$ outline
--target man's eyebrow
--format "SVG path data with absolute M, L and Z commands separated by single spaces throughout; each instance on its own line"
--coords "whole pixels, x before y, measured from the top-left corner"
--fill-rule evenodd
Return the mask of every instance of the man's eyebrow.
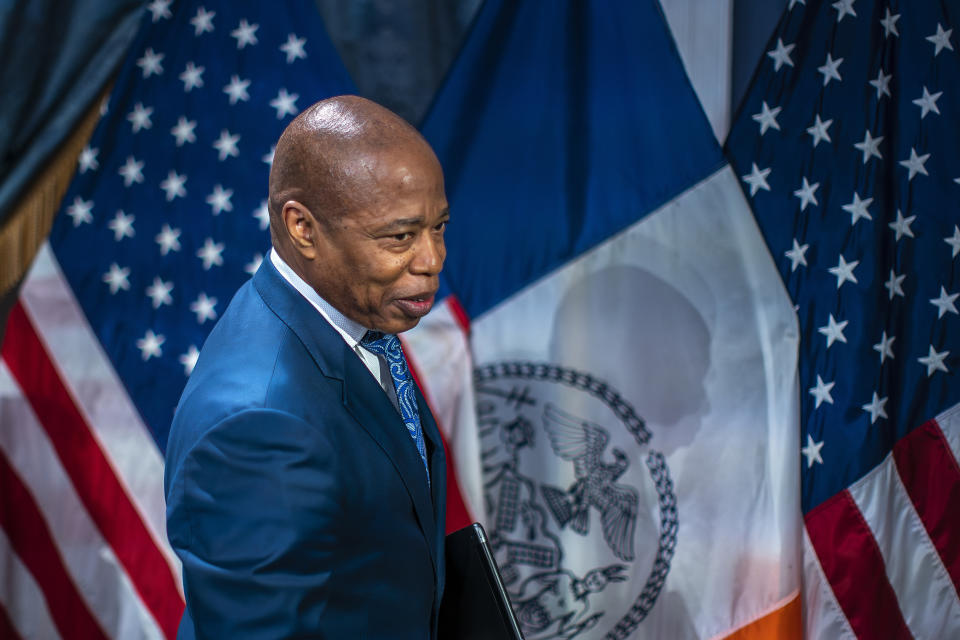
M 417 216 L 413 217 L 395 219 L 375 227 L 376 232 L 389 232 L 395 230 L 399 230 L 423 224 L 425 218 L 422 216 Z M 449 218 L 449 208 L 442 210 L 439 217 L 442 220 Z
M 380 232 L 387 232 L 411 227 L 412 226 L 417 226 L 423 223 L 424 219 L 421 215 L 416 217 L 404 218 L 395 219 L 376 227 L 376 230 Z

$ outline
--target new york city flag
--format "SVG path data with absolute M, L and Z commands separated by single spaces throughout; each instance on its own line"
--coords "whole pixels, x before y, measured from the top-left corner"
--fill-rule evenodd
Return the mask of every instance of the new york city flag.
M 526 638 L 704 638 L 751 632 L 757 637 L 798 637 L 800 630 L 799 452 L 796 398 L 797 325 L 791 303 L 732 170 L 727 166 L 685 73 L 657 2 L 487 1 L 422 129 L 444 166 L 451 210 L 445 278 L 452 294 L 406 338 L 409 352 L 447 435 L 467 509 L 485 524 Z M 464 359 L 449 359 L 453 347 Z

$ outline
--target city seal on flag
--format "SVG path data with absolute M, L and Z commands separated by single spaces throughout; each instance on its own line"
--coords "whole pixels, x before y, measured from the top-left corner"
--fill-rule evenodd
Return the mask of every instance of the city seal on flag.
M 548 363 L 502 362 L 476 368 L 475 376 L 484 491 L 492 546 L 525 636 L 530 640 L 571 639 L 601 624 L 614 627 L 607 638 L 626 638 L 643 620 L 656 602 L 668 574 L 677 539 L 676 497 L 664 455 L 650 447 L 651 435 L 645 422 L 614 388 L 591 374 Z M 591 595 L 604 591 L 602 608 Z M 632 586 L 643 583 L 640 593 L 631 592 Z

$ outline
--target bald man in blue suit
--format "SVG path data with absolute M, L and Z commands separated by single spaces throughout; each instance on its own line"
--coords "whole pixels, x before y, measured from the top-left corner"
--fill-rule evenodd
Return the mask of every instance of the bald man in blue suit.
M 448 215 L 441 168 L 423 137 L 398 117 L 363 98 L 344 96 L 317 103 L 295 118 L 278 142 L 268 185 L 273 249 L 253 278 L 241 288 L 205 343 L 177 410 L 168 442 L 165 481 L 169 541 L 182 561 L 186 609 L 178 632 L 181 638 L 287 638 L 414 639 L 435 638 L 444 580 L 445 459 L 438 429 L 422 396 L 411 382 L 395 334 L 412 328 L 431 308 L 445 254 L 443 235 Z

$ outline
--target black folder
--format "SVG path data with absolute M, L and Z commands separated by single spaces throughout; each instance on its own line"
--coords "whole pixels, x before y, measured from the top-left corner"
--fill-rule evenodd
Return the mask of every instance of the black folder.
M 446 562 L 446 580 L 439 618 L 439 640 L 524 640 L 495 561 L 490 550 L 483 528 L 478 522 L 447 535 L 445 556 Z

